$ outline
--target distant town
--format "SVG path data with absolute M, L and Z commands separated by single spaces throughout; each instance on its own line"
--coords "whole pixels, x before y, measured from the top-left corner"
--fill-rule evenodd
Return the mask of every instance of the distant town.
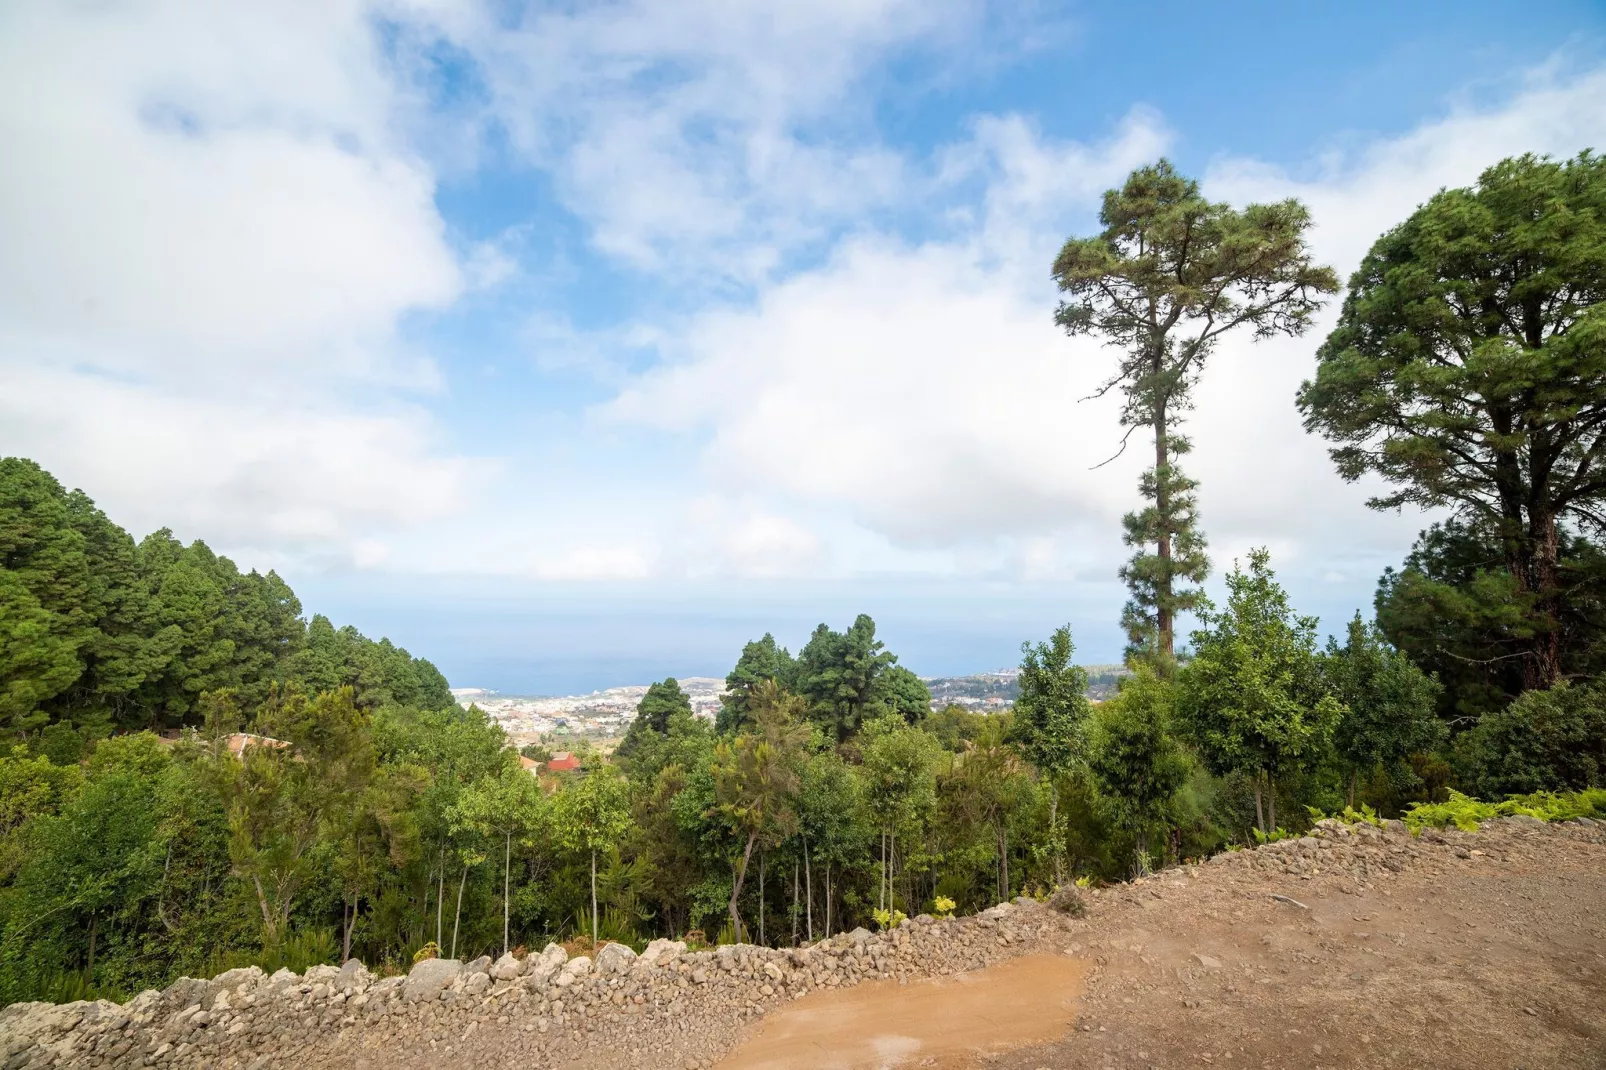
M 507 695 L 485 688 L 455 688 L 451 691 L 463 707 L 476 705 L 501 726 L 515 744 L 560 742 L 566 738 L 599 741 L 619 738 L 633 720 L 648 684 L 614 687 L 582 695 L 560 696 Z M 931 691 L 933 711 L 953 705 L 977 712 L 999 712 L 1010 708 L 1018 695 L 1018 669 L 1010 668 L 964 676 L 922 678 Z M 726 686 L 722 678 L 690 677 L 677 680 L 697 715 L 713 721 Z M 1121 665 L 1086 665 L 1089 680 L 1088 695 L 1098 702 L 1112 694 L 1125 670 Z

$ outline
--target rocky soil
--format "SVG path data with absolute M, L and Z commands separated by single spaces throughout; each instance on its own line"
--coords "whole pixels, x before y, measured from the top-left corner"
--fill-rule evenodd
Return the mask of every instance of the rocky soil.
M 767 1012 L 812 991 L 840 989 L 879 977 L 893 984 L 973 970 L 1027 953 L 1068 953 L 1088 960 L 1089 972 L 1079 1019 L 1063 1038 L 986 1058 L 999 1067 L 1289 1066 L 1606 1067 L 1606 825 L 1585 820 L 1558 825 L 1508 817 L 1472 834 L 1322 823 L 1310 837 L 1237 852 L 1085 896 L 1084 916 L 1021 899 L 960 920 L 914 918 L 888 934 L 856 930 L 806 948 L 783 950 L 739 946 L 692 954 L 676 942 L 656 941 L 639 957 L 621 945 L 606 945 L 594 962 L 554 946 L 521 959 L 422 962 L 406 977 L 376 979 L 359 963 L 267 976 L 253 967 L 144 993 L 127 1003 L 19 1004 L 0 1011 L 5 1070 L 52 1067 L 418 1067 L 490 1061 L 527 1066 L 710 1068 Z

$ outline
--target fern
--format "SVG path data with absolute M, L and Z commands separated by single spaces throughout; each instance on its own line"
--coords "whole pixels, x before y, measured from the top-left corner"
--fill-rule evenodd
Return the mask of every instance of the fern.
M 1483 802 L 1451 789 L 1449 801 L 1441 803 L 1417 803 L 1401 818 L 1414 833 L 1425 827 L 1445 828 L 1451 825 L 1466 831 L 1476 830 L 1482 821 L 1509 816 L 1528 816 L 1543 821 L 1562 821 L 1577 817 L 1606 818 L 1606 789 L 1595 788 L 1573 793 L 1538 792 L 1522 796 L 1512 796 L 1498 803 Z

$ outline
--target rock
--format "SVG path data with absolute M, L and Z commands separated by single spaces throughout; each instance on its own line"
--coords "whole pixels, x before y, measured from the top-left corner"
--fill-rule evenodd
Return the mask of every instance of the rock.
M 1209 969 L 1219 969 L 1223 965 L 1220 961 L 1209 955 L 1199 952 L 1195 952 L 1191 957 L 1202 967 Z
M 633 950 L 627 946 L 619 943 L 608 943 L 598 952 L 595 962 L 598 972 L 605 975 L 627 973 L 637 957 Z
M 772 982 L 779 983 L 784 979 L 784 972 L 780 966 L 773 961 L 764 963 L 763 972 Z
M 660 938 L 651 941 L 643 952 L 637 959 L 638 963 L 645 966 L 662 965 L 670 963 L 687 951 L 685 942 Z
M 318 983 L 330 984 L 339 976 L 340 970 L 333 966 L 320 964 L 309 968 L 303 977 L 303 982 L 311 984 Z
M 267 984 L 270 989 L 278 989 L 299 984 L 301 977 L 289 968 L 281 968 L 267 979 Z
M 482 956 L 462 966 L 465 973 L 482 973 L 488 975 L 492 962 L 489 956 Z
M 489 974 L 484 972 L 475 971 L 465 974 L 466 979 L 463 984 L 462 991 L 467 995 L 474 996 L 481 995 L 489 989 L 492 983 L 492 979 Z
M 855 946 L 862 947 L 871 939 L 872 934 L 866 929 L 862 927 L 857 927 L 846 935 L 846 939 Z
M 569 987 L 589 973 L 592 965 L 590 958 L 586 956 L 576 956 L 567 962 L 558 973 L 555 983 L 560 987 Z
M 454 959 L 425 959 L 415 964 L 409 974 L 403 987 L 404 998 L 409 1002 L 423 1002 L 438 999 L 441 993 L 463 970 L 462 962 Z
M 525 964 L 510 953 L 505 953 L 490 967 L 489 976 L 497 980 L 511 980 L 521 976 Z
M 332 984 L 337 991 L 363 992 L 373 984 L 373 976 L 359 959 L 351 958 L 344 963 Z

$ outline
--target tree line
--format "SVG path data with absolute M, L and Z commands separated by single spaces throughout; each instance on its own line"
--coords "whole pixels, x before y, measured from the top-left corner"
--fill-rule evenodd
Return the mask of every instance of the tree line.
M 1227 332 L 1302 334 L 1337 281 L 1304 247 L 1308 216 L 1296 202 L 1236 209 L 1211 203 L 1162 160 L 1105 197 L 1102 234 L 1069 242 L 1055 263 L 1066 330 L 1094 332 L 1124 352 L 1107 389 L 1123 391 L 1127 431 L 1152 434 L 1155 462 L 1139 483 L 1144 506 L 1127 518 L 1129 674 L 1107 701 L 1092 703 L 1068 625 L 1023 648 L 1016 702 L 1002 714 L 939 708 L 862 615 L 840 631 L 822 624 L 794 654 L 767 634 L 740 651 L 714 723 L 696 717 L 675 679 L 653 683 L 618 748 L 571 773 L 532 776 L 494 722 L 456 704 L 430 663 L 303 612 L 288 586 L 161 532 L 137 542 L 29 461 L 0 461 L 0 999 L 117 995 L 246 962 L 300 966 L 352 956 L 400 970 L 421 952 L 464 957 L 562 938 L 583 944 L 666 935 L 790 944 L 923 911 L 971 909 L 1072 881 L 1116 881 L 1168 862 L 1299 830 L 1317 813 L 1368 806 L 1386 814 L 1457 789 L 1481 796 L 1600 786 L 1606 776 L 1606 697 L 1593 680 L 1602 645 L 1598 532 L 1601 372 L 1606 366 L 1606 166 L 1588 152 L 1564 163 L 1524 156 L 1493 167 L 1471 189 L 1443 191 L 1378 241 L 1350 282 L 1341 314 L 1296 402 L 1346 478 L 1381 477 L 1380 509 L 1422 504 L 1444 512 L 1379 584 L 1374 612 L 1328 640 L 1291 603 L 1263 549 L 1232 565 L 1219 606 L 1198 587 L 1210 568 L 1182 422 L 1215 342 Z

